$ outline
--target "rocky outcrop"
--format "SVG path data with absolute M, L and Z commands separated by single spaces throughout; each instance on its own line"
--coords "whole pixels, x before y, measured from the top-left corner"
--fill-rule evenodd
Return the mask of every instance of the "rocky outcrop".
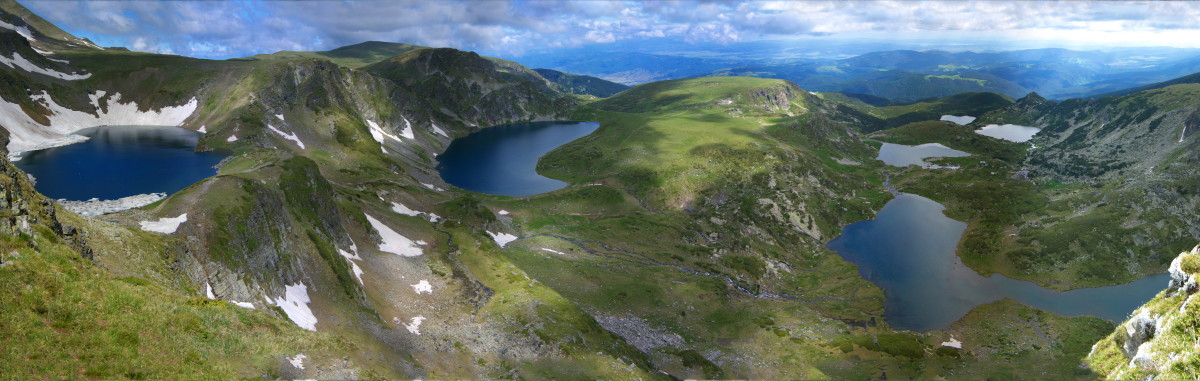
M 1127 321 L 1118 326 L 1112 334 L 1094 345 L 1086 361 L 1091 368 L 1105 378 L 1117 380 L 1134 379 L 1198 379 L 1200 371 L 1194 364 L 1200 363 L 1200 349 L 1194 345 L 1200 333 L 1200 307 L 1193 300 L 1197 290 L 1196 277 L 1200 272 L 1200 245 L 1188 251 L 1182 253 L 1171 263 L 1170 272 L 1172 278 L 1168 288 L 1136 311 Z
M 492 58 L 482 57 L 475 53 L 445 48 L 413 50 L 362 69 L 393 82 L 402 90 L 397 98 L 421 98 L 429 108 L 461 123 L 476 126 L 487 126 L 519 121 L 548 119 L 563 113 L 577 101 L 554 90 L 557 86 L 535 72 L 516 63 Z
M 56 207 L 52 201 L 36 191 L 28 176 L 5 158 L 6 154 L 3 148 L 8 142 L 8 133 L 0 128 L 0 234 L 11 236 L 30 236 L 36 234 L 35 226 L 40 225 L 46 227 L 56 236 L 64 240 L 85 258 L 92 259 L 92 249 L 88 246 L 85 234 L 74 226 L 64 224 L 58 219 Z
M 774 112 L 787 111 L 791 106 L 790 100 L 797 98 L 793 92 L 793 86 L 789 83 L 757 91 L 751 97 L 754 101 L 763 103 L 766 111 Z

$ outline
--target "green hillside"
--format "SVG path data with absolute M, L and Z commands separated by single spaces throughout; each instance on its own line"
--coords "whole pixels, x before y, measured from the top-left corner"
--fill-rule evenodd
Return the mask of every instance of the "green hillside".
M 629 88 L 628 86 L 594 77 L 571 74 L 549 69 L 534 69 L 538 74 L 562 87 L 567 92 L 579 95 L 588 95 L 602 98 L 611 96 Z
M 339 65 L 349 68 L 355 69 L 379 62 L 391 57 L 413 50 L 426 48 L 422 46 L 408 44 L 374 41 L 370 41 L 341 47 L 328 51 L 284 51 L 268 54 L 260 54 L 250 57 L 232 60 L 247 61 L 262 61 L 308 59 L 316 58 L 321 59 L 327 59 Z

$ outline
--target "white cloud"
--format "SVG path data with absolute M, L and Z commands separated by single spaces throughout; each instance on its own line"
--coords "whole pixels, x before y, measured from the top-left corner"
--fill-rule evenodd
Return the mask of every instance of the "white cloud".
M 1020 38 L 1034 32 L 1047 39 L 1064 38 L 1110 42 L 1108 34 L 1133 33 L 1144 43 L 1200 46 L 1200 4 L 1192 2 L 1123 2 L 877 1 L 866 2 L 754 1 L 726 2 L 696 1 L 477 1 L 469 2 L 404 0 L 381 2 L 304 1 L 232 2 L 68 1 L 31 1 L 26 4 L 36 12 L 72 32 L 106 45 L 123 45 L 138 50 L 220 58 L 286 50 L 323 50 L 370 40 L 391 41 L 474 50 L 487 54 L 519 55 L 530 49 L 616 43 L 637 39 L 666 38 L 695 43 L 724 43 L 806 35 L 867 34 L 890 36 L 897 33 L 928 33 L 927 37 L 945 38 L 945 32 L 973 32 Z M 1135 44 L 1134 37 L 1121 39 Z

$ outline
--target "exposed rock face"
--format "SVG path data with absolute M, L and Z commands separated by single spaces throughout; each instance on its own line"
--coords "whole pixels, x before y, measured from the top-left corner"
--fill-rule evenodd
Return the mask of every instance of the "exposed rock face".
M 574 100 L 552 90 L 555 85 L 533 71 L 513 62 L 482 57 L 475 53 L 448 49 L 418 49 L 363 68 L 363 70 L 392 81 L 406 93 L 398 98 L 418 98 L 407 94 L 418 94 L 430 109 L 469 125 L 486 126 L 518 121 L 548 119 L 574 104 Z
M 1143 310 L 1124 324 L 1125 334 L 1124 344 L 1122 348 L 1127 357 L 1134 358 L 1137 356 L 1143 345 L 1154 337 L 1157 327 L 1158 318 L 1151 316 L 1147 310 Z
M 1170 265 L 1169 272 L 1172 278 L 1168 290 L 1173 291 L 1174 295 L 1189 295 L 1195 293 L 1198 289 L 1196 277 L 1183 269 L 1183 262 L 1185 258 L 1193 256 L 1200 255 L 1200 245 L 1189 253 L 1184 253 L 1174 259 Z
M 1117 327 L 1114 333 L 1094 346 L 1086 361 L 1091 368 L 1107 379 L 1197 379 L 1200 375 L 1195 367 L 1190 366 L 1200 360 L 1200 349 L 1194 344 L 1199 333 L 1195 327 L 1200 323 L 1200 306 L 1192 302 L 1197 291 L 1195 278 L 1200 271 L 1200 245 L 1188 251 L 1181 253 L 1172 263 L 1170 270 L 1172 280 L 1166 290 L 1137 310 L 1131 318 Z
M 63 239 L 79 251 L 84 258 L 92 259 L 92 251 L 83 232 L 73 226 L 60 223 L 55 206 L 51 200 L 36 192 L 28 177 L 5 158 L 4 146 L 8 143 L 8 133 L 0 128 L 0 234 L 12 236 L 36 234 L 32 225 L 43 225 L 49 228 L 54 234 Z

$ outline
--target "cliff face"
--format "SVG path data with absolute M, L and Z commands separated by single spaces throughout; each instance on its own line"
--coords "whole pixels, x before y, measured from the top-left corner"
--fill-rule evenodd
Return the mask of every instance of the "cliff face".
M 1183 252 L 1171 263 L 1170 272 L 1172 279 L 1167 289 L 1133 313 L 1131 317 L 1106 338 L 1095 344 L 1086 361 L 1091 368 L 1106 379 L 1122 380 L 1127 379 L 1196 379 L 1200 372 L 1200 347 L 1195 342 L 1200 333 L 1200 304 L 1193 299 L 1200 288 L 1197 278 L 1200 274 L 1200 245 L 1188 251 Z
M 31 236 L 37 233 L 35 227 L 41 226 L 54 236 L 62 239 L 70 246 L 79 251 L 84 258 L 91 258 L 93 253 L 83 233 L 74 226 L 63 223 L 59 220 L 54 202 L 37 192 L 26 174 L 15 167 L 6 157 L 7 152 L 3 147 L 8 143 L 8 133 L 0 128 L 0 235 L 13 237 L 20 236 Z
M 431 109 L 447 117 L 472 126 L 484 126 L 529 120 L 544 120 L 552 118 L 576 103 L 574 99 L 555 91 L 556 85 L 532 70 L 510 61 L 482 57 L 475 53 L 445 48 L 413 50 L 363 68 L 367 72 L 394 82 L 402 91 L 399 98 L 421 98 Z

